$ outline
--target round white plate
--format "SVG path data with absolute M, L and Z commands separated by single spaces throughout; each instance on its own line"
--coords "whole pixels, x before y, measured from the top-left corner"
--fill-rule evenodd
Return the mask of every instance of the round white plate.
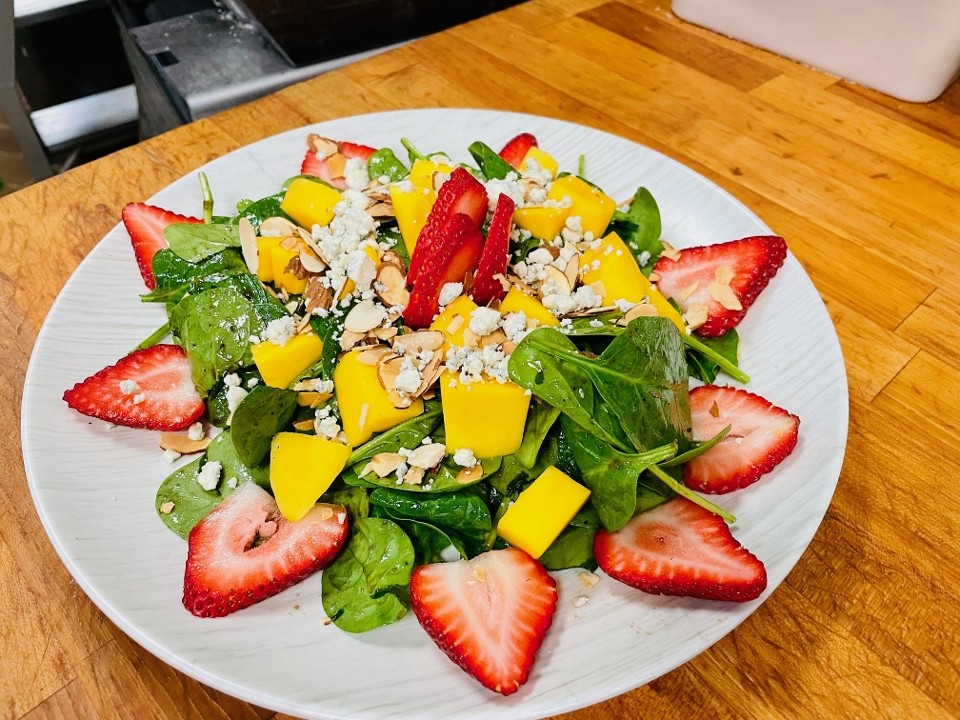
M 169 472 L 153 433 L 112 426 L 74 413 L 60 398 L 65 389 L 121 357 L 166 320 L 163 308 L 137 300 L 144 290 L 124 228 L 118 224 L 91 252 L 65 286 L 43 326 L 31 360 L 23 396 L 22 429 L 24 459 L 34 503 L 52 543 L 77 582 L 107 616 L 138 643 L 174 667 L 210 686 L 264 707 L 310 718 L 487 718 L 495 713 L 515 719 L 550 716 L 601 701 L 653 680 L 703 651 L 737 626 L 779 585 L 808 545 L 827 508 L 840 471 L 846 438 L 848 398 L 844 366 L 835 332 L 817 291 L 792 255 L 741 324 L 741 365 L 753 378 L 748 388 L 801 417 L 800 443 L 785 463 L 752 487 L 719 498 L 737 517 L 734 535 L 767 565 L 770 586 L 757 602 L 738 604 L 650 596 L 604 577 L 588 592 L 572 570 L 558 573 L 559 609 L 526 686 L 506 699 L 488 691 L 450 662 L 409 615 L 396 624 L 356 636 L 323 624 L 319 574 L 269 600 L 223 619 L 196 619 L 180 605 L 186 545 L 154 516 L 154 492 Z M 756 216 L 720 188 L 671 159 L 619 137 L 567 122 L 503 112 L 468 110 L 412 110 L 339 119 L 265 139 L 205 165 L 220 214 L 230 214 L 237 200 L 274 194 L 283 180 L 298 173 L 308 131 L 379 147 L 390 146 L 404 159 L 399 139 L 406 136 L 424 151 L 443 150 L 456 160 L 468 160 L 467 145 L 478 138 L 497 148 L 518 132 L 533 131 L 543 148 L 558 157 L 562 169 L 576 170 L 579 155 L 586 155 L 586 175 L 619 201 L 629 198 L 640 184 L 649 188 L 661 206 L 664 238 L 680 248 L 771 232 Z M 200 215 L 201 199 L 195 172 L 154 195 L 150 202 L 182 213 Z M 590 602 L 576 609 L 573 601 L 584 594 Z

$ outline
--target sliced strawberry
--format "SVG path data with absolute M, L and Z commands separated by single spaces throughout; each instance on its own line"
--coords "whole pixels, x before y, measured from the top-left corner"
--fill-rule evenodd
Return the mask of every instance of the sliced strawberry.
M 756 236 L 714 245 L 688 248 L 681 251 L 677 261 L 662 255 L 653 269 L 658 276 L 657 289 L 665 296 L 676 300 L 685 313 L 694 305 L 701 304 L 707 307 L 707 320 L 696 329 L 699 334 L 710 337 L 720 337 L 741 321 L 747 310 L 783 264 L 787 249 L 784 239 L 777 236 Z M 725 292 L 724 273 L 733 275 L 728 284 L 735 297 L 721 301 Z
M 411 605 L 420 623 L 441 649 L 458 665 L 488 688 L 504 695 L 513 694 L 527 679 L 536 655 L 551 624 L 557 601 L 556 583 L 538 562 L 519 549 L 509 548 L 486 552 L 470 560 L 419 566 L 413 572 L 410 585 Z
M 480 305 L 484 305 L 494 299 L 502 299 L 506 292 L 496 275 L 505 276 L 509 255 L 509 246 L 512 218 L 516 205 L 506 194 L 500 194 L 491 220 L 483 250 L 477 269 L 471 294 L 473 301 Z
M 203 414 L 205 406 L 193 383 L 189 362 L 181 346 L 161 344 L 133 352 L 113 365 L 103 369 L 65 392 L 63 398 L 69 406 L 83 414 L 105 420 L 118 425 L 156 430 L 171 431 L 186 429 Z
M 176 223 L 202 223 L 201 219 L 185 216 L 154 206 L 143 203 L 130 203 L 122 210 L 122 220 L 131 240 L 140 272 L 147 287 L 151 290 L 155 288 L 155 280 L 152 270 L 152 260 L 157 251 L 169 247 L 162 232 L 167 226 Z
M 507 142 L 507 143 L 499 153 L 500 157 L 514 167 L 519 168 L 530 148 L 538 145 L 535 136 L 529 133 L 521 133 Z
M 455 213 L 444 229 L 444 233 L 435 240 L 432 254 L 422 262 L 419 275 L 410 294 L 409 302 L 403 314 L 404 320 L 410 327 L 419 328 L 428 326 L 439 311 L 439 294 L 446 283 L 463 282 L 469 272 L 474 271 L 483 251 L 483 236 L 471 217 L 461 213 Z
M 348 526 L 344 509 L 338 505 L 317 505 L 301 520 L 291 523 L 281 515 L 272 496 L 252 481 L 241 485 L 192 529 L 188 539 L 188 552 L 184 582 L 183 605 L 197 617 L 221 617 L 259 602 L 278 593 L 330 564 L 339 552 L 347 537 Z M 254 547 L 258 537 L 263 541 Z
M 683 497 L 678 496 L 666 503 L 637 515 L 622 529 L 613 533 L 601 529 L 594 538 L 594 553 L 600 568 L 613 578 L 647 593 L 684 596 L 706 599 L 743 602 L 756 599 L 767 586 L 767 578 L 764 564 L 735 540 L 723 519 Z
M 342 175 L 335 178 L 330 166 L 330 156 L 319 158 L 315 151 L 308 149 L 302 162 L 300 172 L 304 175 L 309 175 L 319 178 L 332 185 L 341 189 L 346 187 L 346 179 Z M 344 155 L 349 159 L 357 159 L 367 162 L 376 149 L 371 147 L 347 141 L 335 141 L 337 146 L 337 153 Z
M 415 282 L 424 262 L 436 252 L 435 245 L 446 235 L 446 227 L 452 217 L 457 213 L 463 213 L 471 218 L 478 229 L 486 218 L 488 203 L 486 191 L 483 185 L 463 168 L 456 168 L 440 188 L 435 202 L 419 235 L 407 275 L 407 283 L 412 286 Z
M 797 444 L 800 421 L 798 417 L 754 394 L 741 389 L 708 385 L 690 390 L 691 414 L 694 440 L 706 441 L 728 426 L 732 428 L 722 441 L 684 466 L 684 482 L 690 487 L 706 493 L 723 493 L 748 486 L 775 467 L 790 454 Z

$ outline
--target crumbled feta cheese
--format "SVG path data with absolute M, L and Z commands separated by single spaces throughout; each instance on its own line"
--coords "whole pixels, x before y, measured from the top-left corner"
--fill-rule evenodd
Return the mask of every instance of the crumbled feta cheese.
M 462 467 L 474 467 L 478 462 L 472 449 L 466 448 L 455 450 L 453 457 L 453 462 Z
M 168 463 L 172 464 L 182 456 L 178 451 L 170 449 L 166 449 L 163 454 L 164 460 Z
M 502 328 L 508 339 L 513 342 L 518 343 L 527 335 L 527 319 L 526 315 L 522 310 L 514 313 L 509 313 L 502 319 Z
M 651 258 L 651 255 L 649 251 L 644 250 L 640 254 L 637 259 L 638 263 L 641 267 L 646 266 L 649 262 Z
M 526 204 L 533 205 L 540 205 L 545 203 L 547 199 L 547 193 L 546 189 L 536 184 L 530 184 L 527 189 L 525 198 Z
M 136 381 L 128 379 L 120 380 L 119 386 L 120 392 L 125 395 L 131 395 L 139 392 L 140 388 Z
M 358 158 L 351 158 L 346 161 L 344 171 L 346 184 L 349 189 L 360 190 L 366 187 L 369 183 L 369 177 L 367 169 L 366 162 Z
M 413 186 L 412 182 L 408 178 L 393 184 L 393 187 L 396 187 L 399 191 L 408 193 L 413 191 Z
M 523 186 L 519 182 L 519 177 L 516 172 L 511 172 L 503 179 L 492 179 L 484 184 L 489 202 L 488 208 L 491 213 L 494 210 L 500 194 L 507 195 L 515 204 L 518 208 L 524 206 L 525 195 Z
M 228 386 L 226 390 L 226 398 L 229 412 L 232 420 L 232 415 L 240 404 L 248 394 L 248 391 L 238 386 Z
M 259 383 L 259 378 L 255 377 L 251 377 L 247 382 L 246 384 L 247 388 L 251 389 L 258 385 Z
M 591 286 L 587 285 L 577 288 L 573 293 L 551 292 L 545 294 L 542 301 L 543 305 L 555 315 L 560 316 L 586 309 L 590 309 L 601 306 L 602 297 L 596 294 Z
M 552 182 L 553 178 L 552 173 L 547 169 L 541 167 L 534 157 L 527 157 L 524 163 L 522 173 L 523 177 L 528 178 L 532 180 L 540 185 L 544 186 Z
M 226 480 L 226 484 L 228 488 L 234 489 L 238 486 L 238 479 L 235 477 L 231 477 Z
M 346 261 L 346 266 L 345 271 L 346 277 L 354 281 L 357 289 L 362 293 L 368 291 L 376 276 L 377 270 L 375 265 L 364 249 L 358 249 L 348 254 Z
M 472 332 L 482 337 L 488 335 L 496 330 L 500 321 L 500 315 L 499 311 L 491 308 L 479 307 L 471 312 L 469 328 Z
M 206 435 L 205 429 L 200 421 L 190 426 L 187 433 L 189 439 L 193 441 L 199 441 L 204 439 Z
M 462 294 L 463 288 L 463 283 L 457 282 L 447 283 L 442 286 L 438 299 L 439 305 L 442 308 L 450 303 Z
M 613 303 L 617 308 L 620 312 L 625 313 L 634 307 L 635 303 L 621 298 L 613 300 Z
M 493 346 L 488 346 L 480 349 L 466 348 L 452 346 L 447 353 L 446 367 L 450 372 L 459 373 L 458 380 L 463 384 L 481 381 L 483 374 L 501 383 L 508 381 L 507 364 L 509 358 L 500 350 Z
M 589 326 L 594 328 L 598 328 L 603 327 L 604 323 L 600 320 L 594 319 L 589 322 Z
M 394 388 L 398 393 L 407 395 L 415 393 L 422 381 L 422 377 L 414 361 L 414 359 L 408 356 L 403 359 L 400 370 L 395 379 L 394 384 Z
M 262 341 L 261 340 L 259 336 L 255 334 L 251 334 L 247 341 L 251 344 L 258 344 Z
M 197 475 L 197 481 L 206 491 L 213 491 L 217 486 L 219 482 L 222 470 L 222 464 L 218 461 L 207 461 Z
M 330 265 L 321 278 L 321 284 L 337 292 L 343 288 L 348 276 L 348 265 L 352 254 L 368 246 L 378 247 L 377 238 L 378 222 L 365 211 L 371 200 L 357 190 L 347 189 L 342 194 L 343 199 L 334 206 L 334 217 L 327 226 L 314 225 L 311 233 L 324 258 L 330 259 Z M 363 279 L 369 270 L 360 270 L 363 258 L 357 257 L 354 261 L 354 274 Z M 361 286 L 358 282 L 358 294 L 369 289 L 369 281 Z M 340 310 L 333 308 L 333 313 L 337 316 Z M 372 263 L 364 251 L 363 257 Z M 343 298 L 349 306 L 349 298 Z
M 553 257 L 549 251 L 542 247 L 540 247 L 530 252 L 527 257 L 527 262 L 537 263 L 543 265 L 548 265 L 552 263 Z
M 589 596 L 582 595 L 575 598 L 573 602 L 574 607 L 579 608 L 585 606 L 589 601 Z
M 140 393 L 133 396 L 133 404 L 137 405 L 145 401 L 146 397 L 144 393 Z
M 241 383 L 241 380 L 238 374 L 234 373 L 230 373 L 225 375 L 223 379 L 225 386 L 230 387 L 239 387 Z
M 455 562 L 461 559 L 460 553 L 453 544 L 449 545 L 440 552 L 440 557 L 443 562 Z
M 566 219 L 565 224 L 566 229 L 578 233 L 582 231 L 582 220 L 581 216 L 577 215 L 571 215 Z
M 329 406 L 316 410 L 314 425 L 314 429 L 317 435 L 330 439 L 335 439 L 340 432 L 341 428 L 335 416 L 331 415 Z

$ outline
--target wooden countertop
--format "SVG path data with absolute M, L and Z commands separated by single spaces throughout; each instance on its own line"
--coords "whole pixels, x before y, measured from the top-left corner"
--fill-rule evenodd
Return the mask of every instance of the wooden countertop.
M 19 452 L 19 406 L 28 357 L 49 306 L 76 265 L 118 219 L 125 202 L 143 199 L 210 159 L 274 133 L 330 118 L 393 108 L 436 106 L 487 107 L 547 115 L 593 125 L 664 152 L 728 189 L 784 237 L 819 289 L 835 322 L 847 364 L 850 387 L 850 432 L 846 460 L 834 500 L 811 546 L 782 586 L 741 627 L 690 663 L 627 695 L 564 717 L 586 720 L 615 717 L 756 718 L 947 718 L 960 716 L 960 577 L 957 548 L 960 393 L 960 86 L 928 106 L 904 104 L 678 21 L 663 0 L 537 0 L 348 67 L 153 139 L 0 200 L 0 251 L 3 465 L 9 473 L 0 485 L 0 634 L 5 662 L 0 678 L 0 716 L 12 718 L 268 718 L 274 715 L 209 689 L 159 662 L 117 630 L 79 590 L 54 552 L 32 506 Z

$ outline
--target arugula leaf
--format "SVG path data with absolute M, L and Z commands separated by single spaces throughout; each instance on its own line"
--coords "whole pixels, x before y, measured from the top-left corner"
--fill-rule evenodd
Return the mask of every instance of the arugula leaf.
M 297 409 L 297 393 L 289 390 L 275 388 L 264 385 L 257 385 L 243 399 L 234 412 L 231 428 L 233 442 L 239 459 L 248 466 L 256 466 L 268 455 L 272 439 L 277 433 L 288 425 Z
M 367 162 L 368 175 L 371 181 L 383 176 L 389 177 L 391 181 L 397 182 L 408 176 L 410 171 L 396 156 L 391 149 L 386 147 L 378 150 L 371 155 Z
M 191 290 L 191 285 L 199 280 L 218 281 L 230 275 L 248 273 L 248 269 L 239 252 L 229 249 L 211 255 L 197 262 L 191 262 L 182 258 L 170 249 L 161 249 L 153 257 L 152 268 L 156 282 L 154 290 L 141 296 L 142 302 L 158 302 L 175 303 L 180 301 L 185 294 Z
M 516 169 L 497 154 L 494 150 L 484 143 L 480 141 L 476 141 L 468 147 L 469 152 L 477 163 L 480 171 L 487 180 L 500 179 L 505 179 L 509 173 L 516 173 Z
M 221 485 L 223 498 L 230 494 L 230 490 L 225 482 L 231 478 L 236 478 L 238 484 L 248 481 L 255 483 L 264 489 L 270 491 L 269 472 L 269 464 L 259 464 L 249 465 L 240 459 L 233 441 L 232 432 L 228 429 L 219 434 L 210 444 L 207 449 L 207 460 L 221 462 L 222 468 L 221 477 L 223 481 Z
M 155 507 L 158 515 L 165 525 L 182 538 L 186 539 L 193 527 L 222 501 L 223 497 L 219 490 L 207 491 L 196 480 L 202 465 L 206 460 L 206 456 L 202 456 L 176 470 L 163 481 L 156 492 Z M 173 502 L 173 507 L 170 513 L 161 512 L 160 507 L 168 502 Z
M 539 558 L 540 563 L 548 570 L 561 570 L 569 568 L 582 568 L 593 571 L 598 567 L 593 552 L 593 541 L 597 530 L 583 527 L 567 527 Z
M 406 596 L 414 561 L 414 550 L 410 539 L 396 523 L 386 519 L 368 517 L 358 520 L 354 525 L 350 539 L 338 557 L 323 571 L 321 579 L 321 598 L 325 612 L 340 629 L 356 633 L 365 632 L 400 620 L 407 612 Z
M 196 262 L 215 254 L 229 247 L 240 247 L 240 243 L 237 226 L 229 224 L 215 224 L 175 223 L 166 227 L 163 231 L 163 235 L 171 250 L 182 258 L 190 262 Z
M 610 229 L 616 232 L 631 251 L 639 266 L 648 274 L 653 264 L 664 249 L 660 239 L 662 230 L 661 217 L 657 204 L 651 193 L 645 187 L 640 187 L 636 192 L 626 212 L 616 211 Z

